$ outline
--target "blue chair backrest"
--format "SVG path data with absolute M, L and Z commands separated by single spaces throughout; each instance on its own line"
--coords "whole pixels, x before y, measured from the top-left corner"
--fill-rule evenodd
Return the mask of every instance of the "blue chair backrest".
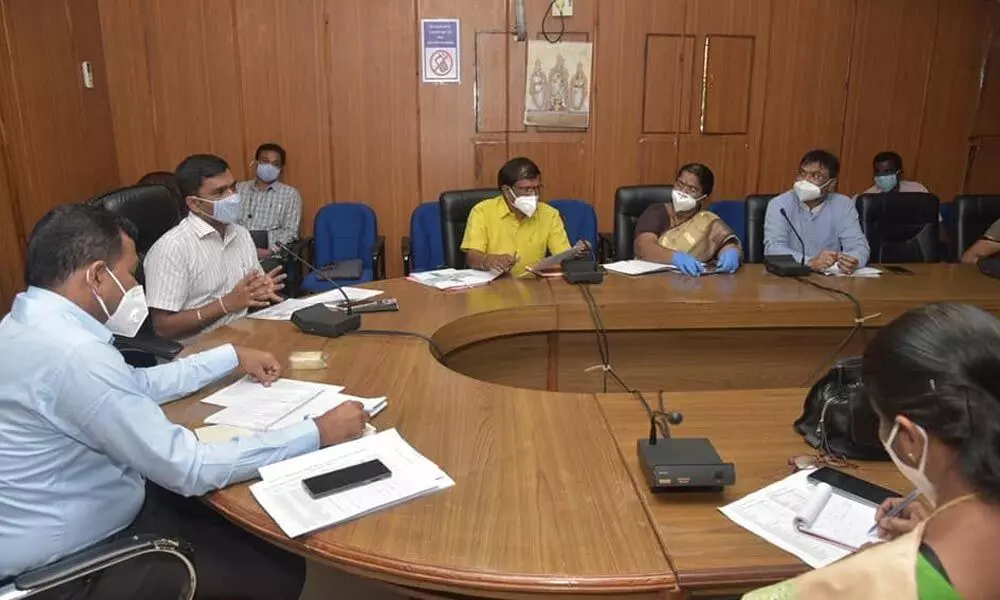
M 746 208 L 744 200 L 725 200 L 713 202 L 709 205 L 709 210 L 717 215 L 731 228 L 738 238 L 742 246 L 746 248 Z
M 363 203 L 332 203 L 325 206 L 317 213 L 314 224 L 315 247 L 314 252 L 314 264 L 320 268 L 332 262 L 350 259 L 362 259 L 366 270 L 373 269 L 372 258 L 370 250 L 377 237 L 377 220 L 374 211 Z
M 432 201 L 420 205 L 415 208 L 411 216 L 410 230 L 411 244 L 411 272 L 423 272 L 442 268 L 445 264 L 443 248 L 443 241 L 441 225 L 440 206 L 438 201 Z
M 550 200 L 549 205 L 558 210 L 562 217 L 570 244 L 574 244 L 581 239 L 588 241 L 595 253 L 599 251 L 597 219 L 593 206 L 585 201 L 572 199 Z

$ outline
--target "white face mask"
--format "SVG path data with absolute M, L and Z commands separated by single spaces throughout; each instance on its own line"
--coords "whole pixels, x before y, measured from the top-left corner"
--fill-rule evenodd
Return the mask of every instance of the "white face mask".
M 532 217 L 536 211 L 539 198 L 538 194 L 528 196 L 515 196 L 514 207 L 528 218 Z
M 822 187 L 806 180 L 799 180 L 794 185 L 794 190 L 801 202 L 808 202 L 816 200 L 822 197 L 824 193 L 824 188 L 828 186 L 829 182 Z
M 672 202 L 675 212 L 686 212 L 696 208 L 698 201 L 705 197 L 704 196 L 696 198 L 688 194 L 677 189 L 673 189 L 671 194 L 672 198 Z
M 148 316 L 148 309 L 143 286 L 138 285 L 126 291 L 112 271 L 108 269 L 109 274 L 123 293 L 123 297 L 113 314 L 109 311 L 106 304 L 99 294 L 91 290 L 94 296 L 108 317 L 105 326 L 114 333 L 131 338 L 135 336 L 142 324 Z
M 925 471 L 928 454 L 929 438 L 926 432 L 921 426 L 914 424 L 923 439 L 923 448 L 919 464 L 917 468 L 904 464 L 897 456 L 892 445 L 900 429 L 898 421 L 894 426 L 887 441 L 882 442 L 891 459 L 902 475 L 912 483 L 915 487 L 934 507 L 937 503 L 936 491 L 933 485 L 926 476 Z

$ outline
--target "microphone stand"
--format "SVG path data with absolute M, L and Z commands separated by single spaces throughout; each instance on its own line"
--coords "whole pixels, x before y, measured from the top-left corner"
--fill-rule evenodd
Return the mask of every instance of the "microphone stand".
M 360 329 L 362 320 L 360 314 L 354 313 L 351 300 L 341 285 L 334 280 L 323 274 L 320 270 L 283 244 L 279 242 L 276 246 L 301 264 L 305 266 L 320 279 L 332 285 L 343 296 L 345 304 L 345 312 L 333 311 L 329 309 L 321 303 L 315 304 L 295 311 L 291 316 L 291 321 L 304 333 L 325 337 L 335 338 L 350 332 Z

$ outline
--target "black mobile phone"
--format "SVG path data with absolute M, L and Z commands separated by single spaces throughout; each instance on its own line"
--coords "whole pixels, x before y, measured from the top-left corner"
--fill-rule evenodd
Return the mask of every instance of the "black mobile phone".
M 318 499 L 363 485 L 387 478 L 391 475 L 391 471 L 379 460 L 375 459 L 356 465 L 310 477 L 302 481 L 304 487 L 313 499 Z
M 822 467 L 808 476 L 809 480 L 815 482 L 824 482 L 841 492 L 858 500 L 879 505 L 887 499 L 901 496 L 896 492 L 829 467 Z
M 884 265 L 884 268 L 891 273 L 897 275 L 911 276 L 914 275 L 914 272 L 904 267 L 896 265 Z

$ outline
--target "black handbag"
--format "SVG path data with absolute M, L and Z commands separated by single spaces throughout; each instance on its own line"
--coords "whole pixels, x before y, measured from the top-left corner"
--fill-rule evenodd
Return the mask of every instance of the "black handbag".
M 794 423 L 795 430 L 805 437 L 806 442 L 820 451 L 834 456 L 859 460 L 890 460 L 878 436 L 879 420 L 865 392 L 862 377 L 860 357 L 853 357 L 839 362 L 810 389 L 805 401 L 802 415 Z

